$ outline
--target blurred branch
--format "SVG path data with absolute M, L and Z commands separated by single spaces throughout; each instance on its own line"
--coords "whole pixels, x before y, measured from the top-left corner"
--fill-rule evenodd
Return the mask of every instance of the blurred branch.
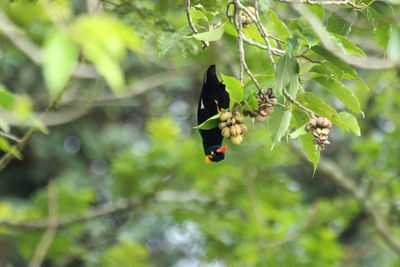
M 385 217 L 380 212 L 378 207 L 370 200 L 366 194 L 363 189 L 360 189 L 351 177 L 348 177 L 339 166 L 335 163 L 329 160 L 323 160 L 321 158 L 318 164 L 318 169 L 334 182 L 340 186 L 344 189 L 360 203 L 365 211 L 373 221 L 373 224 L 379 234 L 389 247 L 396 253 L 400 256 L 400 242 L 396 240 L 389 226 L 386 221 Z M 307 156 L 301 150 L 298 146 L 291 143 L 292 150 L 301 157 L 304 162 L 308 162 Z
M 3 137 L 11 140 L 18 143 L 19 142 L 21 142 L 21 139 L 16 136 L 13 135 L 2 131 L 0 131 L 0 137 Z
M 47 188 L 48 194 L 48 224 L 45 232 L 36 248 L 34 255 L 29 264 L 29 267 L 40 267 L 54 238 L 57 230 L 58 210 L 57 195 L 56 188 L 53 181 L 54 180 L 50 180 Z
M 11 151 L 16 151 L 14 150 L 22 151 L 30 139 L 37 130 L 37 126 L 31 126 L 26 132 L 23 136 L 20 141 L 16 143 L 12 149 L 0 158 L 0 174 L 15 157 L 15 153 L 11 153 Z M 41 116 L 40 119 L 41 119 L 51 110 L 57 106 L 66 88 L 67 87 L 64 87 L 51 103 L 48 106 Z
M 85 222 L 94 219 L 123 212 L 132 211 L 142 207 L 153 200 L 164 202 L 179 202 L 196 201 L 207 202 L 212 200 L 209 197 L 198 193 L 194 191 L 179 192 L 166 190 L 158 192 L 156 189 L 154 191 L 143 196 L 139 199 L 135 201 L 126 200 L 121 200 L 113 205 L 105 205 L 99 206 L 84 214 L 67 216 L 63 218 L 59 218 L 56 225 L 56 228 L 62 228 L 73 224 Z M 48 220 L 33 222 L 14 222 L 6 220 L 0 220 L 0 226 L 7 227 L 17 230 L 31 231 L 34 230 L 43 230 L 48 228 L 50 224 Z
M 292 7 L 305 18 L 306 21 L 311 25 L 314 32 L 316 33 L 324 47 L 332 53 L 350 65 L 361 68 L 368 69 L 387 69 L 396 67 L 396 64 L 392 61 L 374 57 L 370 57 L 366 59 L 352 55 L 348 54 L 344 54 L 341 49 L 336 46 L 331 40 L 327 32 L 324 30 L 322 22 L 311 12 L 307 9 L 300 5 L 293 4 Z
M 0 6 L 0 31 L 21 51 L 36 64 L 40 66 L 43 62 L 43 56 L 41 48 L 34 43 L 30 38 L 23 33 L 25 32 L 21 29 L 10 20 L 2 8 Z M 96 78 L 100 77 L 93 65 L 81 63 L 76 66 L 76 67 L 72 75 L 81 78 Z
M 315 221 L 317 217 L 318 213 L 318 208 L 316 204 L 317 203 L 314 203 L 312 211 L 308 219 L 303 226 L 302 226 L 292 233 L 287 235 L 284 239 L 280 240 L 273 241 L 266 244 L 266 247 L 269 248 L 278 247 L 286 244 L 295 240 L 301 236 L 304 232 L 311 228 Z
M 186 3 L 186 14 L 188 21 L 189 25 L 194 33 L 197 34 L 199 33 L 194 24 L 193 23 L 190 12 L 191 4 L 190 5 L 190 0 L 187 0 Z M 203 49 L 204 49 L 210 45 L 208 41 L 202 41 L 203 45 Z
M 277 0 L 280 2 L 291 3 L 300 4 L 319 5 L 349 5 L 356 9 L 361 9 L 364 7 L 360 6 L 356 5 L 356 4 L 349 0 L 341 1 L 320 1 L 302 0 Z

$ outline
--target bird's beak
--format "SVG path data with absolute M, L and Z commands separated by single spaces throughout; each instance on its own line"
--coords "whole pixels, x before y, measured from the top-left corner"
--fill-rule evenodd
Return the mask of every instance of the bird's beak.
M 211 163 L 212 162 L 211 157 L 209 154 L 207 157 L 206 155 L 206 163 Z
M 225 153 L 225 152 L 227 149 L 227 145 L 221 148 L 216 150 L 216 151 L 221 153 Z

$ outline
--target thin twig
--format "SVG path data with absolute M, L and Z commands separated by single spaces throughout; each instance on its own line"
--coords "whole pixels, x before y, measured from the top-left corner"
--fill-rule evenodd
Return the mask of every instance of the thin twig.
M 356 4 L 349 0 L 341 1 L 320 1 L 302 0 L 276 0 L 280 2 L 299 4 L 320 5 L 320 6 L 325 5 L 349 5 L 356 9 L 361 9 L 364 7 L 360 6 L 356 5 Z
M 56 234 L 57 229 L 58 213 L 58 209 L 57 196 L 56 187 L 51 179 L 47 187 L 48 195 L 48 223 L 47 228 L 38 245 L 36 248 L 34 255 L 29 264 L 29 267 L 40 267 L 54 238 Z
M 0 174 L 15 157 L 15 153 L 11 153 L 16 150 L 19 151 L 23 150 L 26 145 L 36 131 L 37 131 L 36 126 L 31 126 L 26 132 L 18 143 L 14 145 L 14 147 L 8 152 L 3 156 L 0 159 Z M 44 116 L 51 110 L 56 107 L 61 99 L 66 87 L 64 87 L 59 93 L 56 97 L 48 106 L 41 116 L 40 119 Z
M 276 70 L 276 66 L 275 61 L 273 58 L 272 52 L 272 48 L 270 42 L 268 38 L 268 34 L 265 31 L 259 19 L 258 12 L 258 0 L 255 1 L 255 16 L 244 6 L 241 4 L 239 0 L 234 0 L 235 5 L 235 9 L 236 8 L 245 12 L 251 19 L 255 24 L 257 28 L 264 40 L 267 46 L 268 50 L 268 55 L 271 62 L 274 68 L 274 70 Z
M 316 116 L 314 112 L 311 110 L 307 108 L 301 104 L 287 92 L 286 88 L 284 88 L 283 91 L 284 94 L 290 101 L 301 109 L 309 113 L 312 118 L 314 118 Z
M 196 34 L 199 33 L 194 24 L 191 17 L 190 10 L 191 7 L 190 0 L 187 0 L 186 3 L 186 14 L 189 25 L 194 33 Z M 203 45 L 203 49 L 204 49 L 209 46 L 209 42 L 207 41 L 202 41 Z
M 344 54 L 342 50 L 336 46 L 330 38 L 328 34 L 324 29 L 323 25 L 320 19 L 307 9 L 301 5 L 297 5 L 293 4 L 292 8 L 302 15 L 307 22 L 311 25 L 314 32 L 315 32 L 326 49 L 350 65 L 361 68 L 368 69 L 390 69 L 399 65 L 389 60 L 373 57 L 363 58 L 349 54 Z
M 267 51 L 270 49 L 265 45 L 261 44 L 250 39 L 245 36 L 243 36 L 243 41 L 248 44 Z M 272 55 L 273 54 L 277 56 L 281 56 L 284 55 L 285 51 L 279 49 L 273 48 L 271 48 Z
M 373 221 L 373 224 L 379 234 L 388 246 L 396 253 L 400 256 L 400 242 L 396 240 L 395 236 L 392 232 L 390 226 L 387 224 L 386 219 L 381 213 L 379 208 L 373 203 L 364 191 L 356 184 L 352 178 L 347 176 L 340 167 L 332 161 L 324 159 L 321 159 L 318 164 L 318 170 L 326 174 L 325 178 L 326 177 L 330 179 L 344 189 L 361 204 L 366 212 Z M 292 143 L 291 142 L 292 151 L 301 157 L 304 162 L 308 162 L 307 155 L 302 152 L 300 148 Z
M 0 137 L 4 137 L 8 139 L 18 143 L 21 142 L 21 139 L 14 135 L 0 131 Z

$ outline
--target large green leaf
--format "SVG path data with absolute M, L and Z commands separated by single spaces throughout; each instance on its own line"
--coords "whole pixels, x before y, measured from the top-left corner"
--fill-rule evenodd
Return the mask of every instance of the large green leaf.
M 223 25 L 219 27 L 206 32 L 198 33 L 199 34 L 195 34 L 192 36 L 198 40 L 205 41 L 215 41 L 219 40 L 223 36 L 225 25 Z
M 43 71 L 44 77 L 51 97 L 55 98 L 66 85 L 76 65 L 78 58 L 78 50 L 76 46 L 72 43 L 70 39 L 66 37 L 64 33 L 60 32 L 56 32 L 47 40 L 44 46 L 43 55 L 44 56 Z
M 336 66 L 342 70 L 346 73 L 350 75 L 352 78 L 357 79 L 357 75 L 356 71 L 345 62 L 324 48 L 320 46 L 314 46 L 313 48 L 312 46 L 312 51 L 327 59 L 328 61 Z
M 243 94 L 243 88 L 240 82 L 236 78 L 224 75 L 221 73 L 222 78 L 225 84 L 225 90 L 229 93 L 230 99 L 230 108 L 232 108 L 234 104 L 234 103 L 238 103 L 242 100 Z
M 282 22 L 274 11 L 270 9 L 268 15 L 268 28 L 280 38 L 284 40 L 288 37 L 292 36 L 291 35 L 286 25 L 283 21 Z
M 341 112 L 339 113 L 340 121 L 344 124 L 352 131 L 353 131 L 356 136 L 360 136 L 361 134 L 357 119 L 351 114 L 346 112 Z
M 205 121 L 201 124 L 197 126 L 196 126 L 193 128 L 205 130 L 209 130 L 217 127 L 220 120 L 219 119 L 221 115 L 221 113 L 219 113 L 211 117 Z
M 278 106 L 274 108 L 274 112 L 269 116 L 269 127 L 273 144 L 272 149 L 274 145 L 274 144 L 278 143 L 288 130 L 290 125 L 290 122 L 292 114 L 290 110 L 284 110 L 282 107 Z
M 366 55 L 363 50 L 362 50 L 358 47 L 352 42 L 345 37 L 338 34 L 332 33 L 329 34 L 331 40 L 335 42 L 343 51 L 344 52 L 353 54 L 358 55 L 364 57 L 366 57 Z
M 7 90 L 4 86 L 0 84 L 0 107 L 4 108 L 2 109 L 10 110 L 14 107 L 15 99 L 14 95 Z
M 287 53 L 285 55 L 281 57 L 277 63 L 276 74 L 275 78 L 277 87 L 276 88 L 278 93 L 281 94 L 283 89 L 287 87 L 293 76 L 297 76 L 299 72 L 299 66 L 295 57 Z
M 184 36 L 186 36 L 192 32 L 191 28 L 187 25 L 185 26 L 184 26 L 172 34 L 164 41 L 159 54 L 159 58 L 162 58 L 169 50 L 172 47 L 178 42 L 182 40 Z
M 351 28 L 351 24 L 350 22 L 355 20 L 355 14 L 357 13 L 349 13 L 346 8 L 342 8 L 337 11 L 340 12 L 345 13 L 344 15 L 349 19 L 345 19 L 341 16 L 336 13 L 332 13 L 328 18 L 327 23 L 327 30 L 330 32 L 338 34 L 345 36 L 350 32 Z
M 360 104 L 358 100 L 352 91 L 351 91 L 344 85 L 332 79 L 330 79 L 324 76 L 318 76 L 314 75 L 313 74 L 312 79 L 320 84 L 329 91 L 333 94 L 339 99 L 350 109 L 354 112 L 359 113 L 361 112 Z

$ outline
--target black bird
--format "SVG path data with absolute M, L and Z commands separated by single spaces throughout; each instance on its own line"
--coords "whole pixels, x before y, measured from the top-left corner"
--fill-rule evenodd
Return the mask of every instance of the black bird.
M 230 98 L 228 92 L 225 91 L 225 84 L 219 81 L 216 75 L 216 70 L 215 65 L 211 65 L 208 69 L 204 77 L 204 79 L 201 93 L 198 106 L 198 123 L 199 125 L 211 117 L 229 107 Z M 204 150 L 207 163 L 220 161 L 224 159 L 224 154 L 228 146 L 222 147 L 223 136 L 221 135 L 221 131 L 218 127 L 208 130 L 199 130 L 202 137 Z

